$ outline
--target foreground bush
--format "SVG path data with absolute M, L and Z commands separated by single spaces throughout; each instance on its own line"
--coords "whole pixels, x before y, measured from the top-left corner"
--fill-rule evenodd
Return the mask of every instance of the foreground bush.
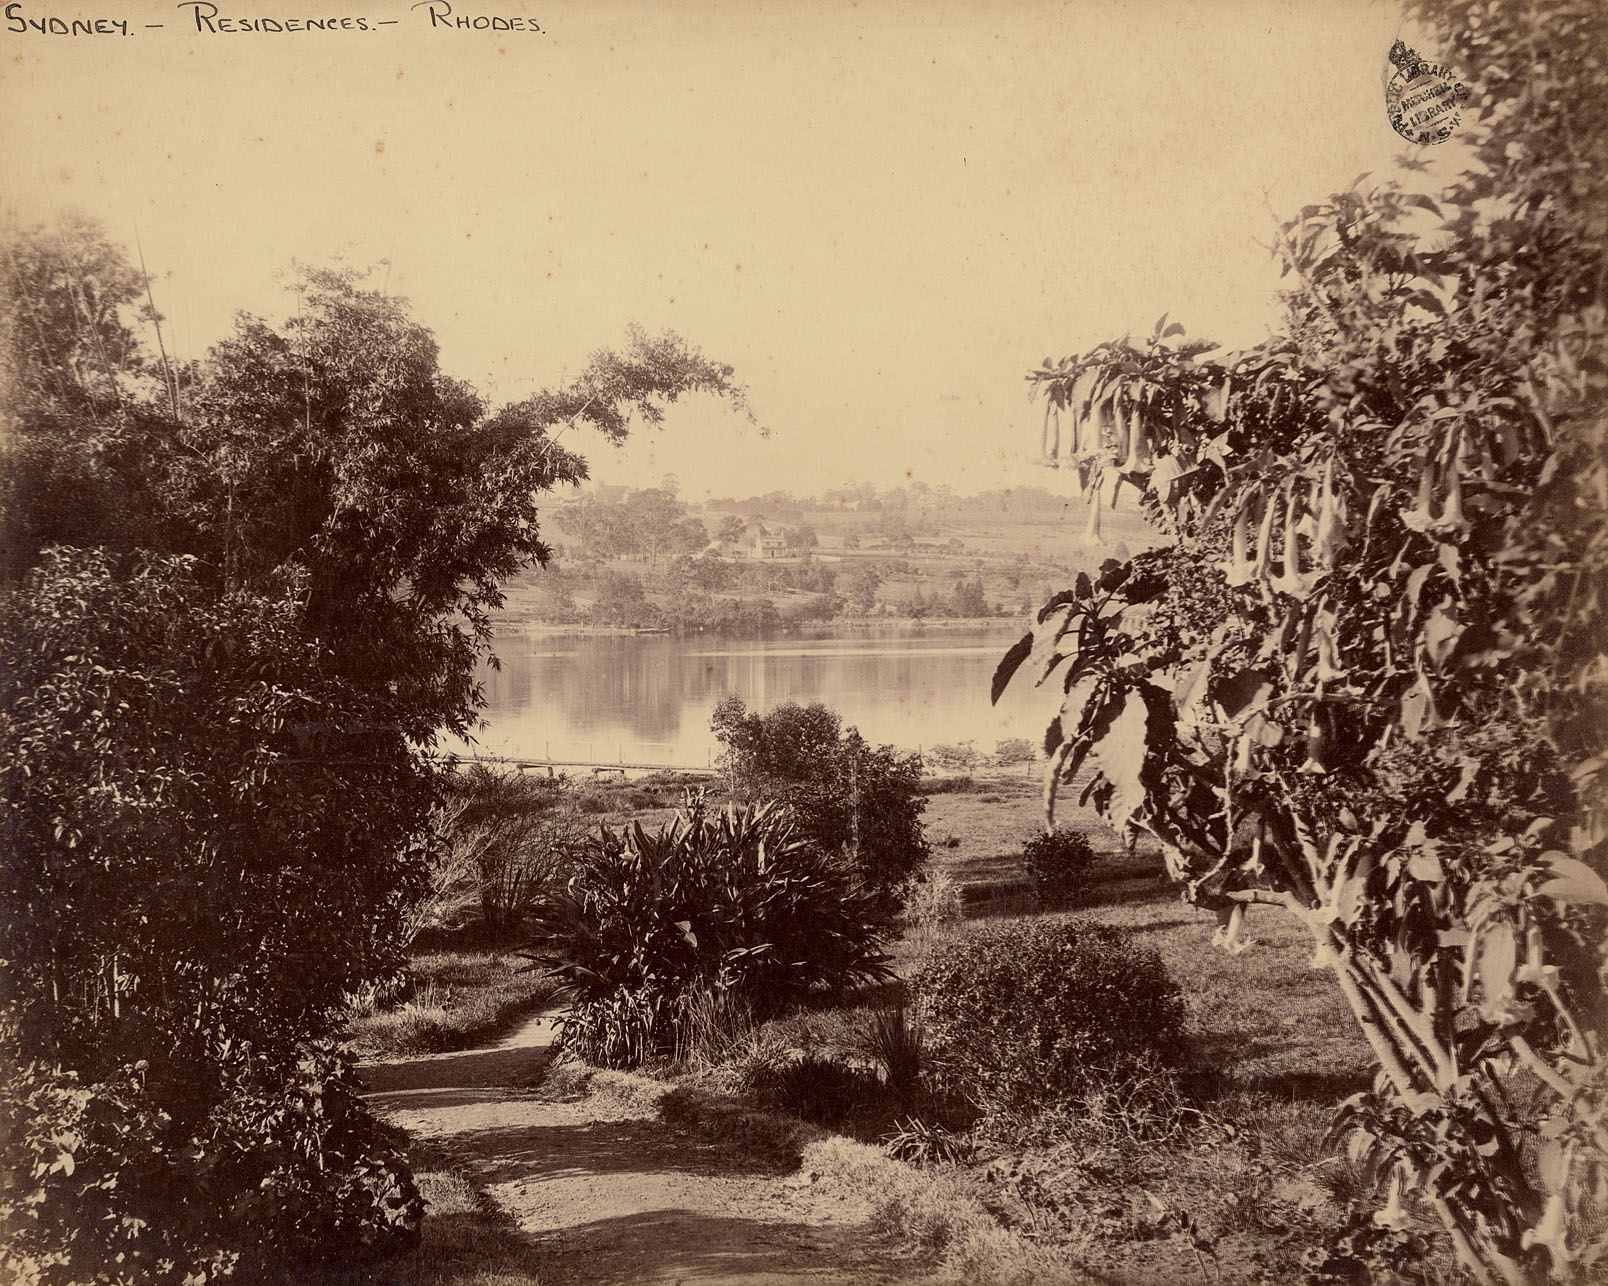
M 273 1263 L 341 1263 L 404 1250 L 416 1241 L 424 1207 L 403 1155 L 403 1132 L 379 1122 L 362 1102 L 349 1060 L 327 1046 L 308 1053 L 288 1078 L 235 1059 L 231 1089 L 198 1123 L 186 1128 L 159 1105 L 173 1091 L 154 1082 L 146 1062 L 124 1065 L 106 1079 L 85 1085 L 74 1073 L 37 1064 L 13 1068 L 0 1086 L 0 1160 L 6 1177 L 0 1192 L 0 1278 L 52 1286 L 94 1281 L 128 1286 L 169 1282 L 195 1286 L 237 1273 L 248 1278 Z
M 1037 904 L 1046 909 L 1065 908 L 1076 904 L 1086 898 L 1095 855 L 1087 839 L 1080 831 L 1057 831 L 1037 835 L 1023 847 L 1023 861 Z
M 817 989 L 836 989 L 887 976 L 876 898 L 861 887 L 845 863 L 799 834 L 787 812 L 772 803 L 707 815 L 700 797 L 692 796 L 672 824 L 651 835 L 637 823 L 617 833 L 605 827 L 589 842 L 577 873 L 537 919 L 544 937 L 532 955 L 566 982 L 576 999 L 560 1030 L 560 1048 L 602 1066 L 629 1067 L 674 1048 L 690 1018 L 717 992 L 761 1018 Z
M 1139 946 L 1118 929 L 1080 921 L 1036 922 L 985 925 L 937 948 L 910 982 L 932 1048 L 932 1067 L 946 1087 L 973 1100 L 985 1113 L 1030 1110 L 1071 1100 L 1144 1067 L 1176 1061 L 1181 1052 L 1184 1012 L 1181 996 L 1155 951 Z

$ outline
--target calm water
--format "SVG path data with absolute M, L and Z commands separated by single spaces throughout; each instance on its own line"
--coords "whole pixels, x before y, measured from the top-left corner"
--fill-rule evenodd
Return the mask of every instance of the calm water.
M 1039 740 L 1051 712 L 1045 691 L 1007 692 L 999 707 L 989 706 L 989 681 L 1001 657 L 1025 626 L 1009 620 L 987 628 L 941 629 L 907 625 L 825 630 L 770 640 L 510 633 L 497 639 L 502 668 L 480 675 L 489 699 L 486 728 L 478 734 L 479 753 L 517 757 L 704 765 L 719 751 L 709 729 L 710 714 L 721 699 L 734 692 L 754 711 L 786 702 L 824 702 L 875 744 L 889 743 L 911 749 L 970 740 L 984 753 L 1008 736 Z

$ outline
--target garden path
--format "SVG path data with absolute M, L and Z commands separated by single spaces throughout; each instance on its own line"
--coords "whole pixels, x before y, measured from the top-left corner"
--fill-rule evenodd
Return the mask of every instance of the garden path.
M 651 1109 L 602 1096 L 569 1093 L 550 1077 L 552 1021 L 540 1017 L 491 1048 L 365 1064 L 361 1069 L 372 1104 L 411 1133 L 436 1167 L 467 1172 L 543 1253 L 543 1281 L 552 1284 L 696 1283 L 700 1286 L 821 1282 L 893 1283 L 919 1280 L 920 1272 L 888 1253 L 866 1226 L 868 1212 L 818 1191 L 806 1175 L 791 1174 L 660 1119 Z

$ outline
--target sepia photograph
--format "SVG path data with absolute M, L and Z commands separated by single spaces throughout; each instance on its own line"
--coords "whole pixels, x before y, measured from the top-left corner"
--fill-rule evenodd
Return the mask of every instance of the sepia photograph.
M 8 0 L 0 18 L 0 1279 L 21 1286 L 906 1286 L 1547 1286 L 1608 1281 L 1608 5 L 1572 0 Z

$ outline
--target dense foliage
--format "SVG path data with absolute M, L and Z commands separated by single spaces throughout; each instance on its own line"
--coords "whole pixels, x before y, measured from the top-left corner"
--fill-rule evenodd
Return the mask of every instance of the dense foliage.
M 120 1286 L 206 1281 L 240 1272 L 246 1277 L 276 1271 L 288 1256 L 339 1264 L 411 1243 L 424 1207 L 403 1154 L 403 1133 L 378 1121 L 362 1103 L 349 1057 L 326 1045 L 308 1049 L 288 1072 L 244 1058 L 230 1061 L 225 1074 L 232 1082 L 204 1116 L 176 1129 L 171 1090 L 144 1060 L 117 1068 L 91 1084 L 60 1067 L 37 1063 L 9 1068 L 0 1090 L 0 1132 L 5 1139 L 8 1179 L 0 1192 L 0 1269 L 9 1283 L 114 1283 Z
M 559 511 L 557 518 L 560 527 L 575 536 L 584 554 L 603 559 L 634 557 L 656 567 L 661 558 L 700 553 L 710 541 L 704 522 L 688 513 L 686 505 L 664 488 L 645 488 L 631 492 L 618 502 L 589 497 L 572 500 Z
M 990 1114 L 1066 1104 L 1142 1068 L 1175 1062 L 1181 1052 L 1184 1012 L 1181 996 L 1155 951 L 1139 945 L 1119 929 L 1076 920 L 1047 919 L 978 926 L 938 947 L 910 980 L 918 1012 L 932 1050 L 931 1063 L 940 1081 Z
M 1280 904 L 1306 923 L 1380 1061 L 1376 1090 L 1347 1105 L 1340 1131 L 1391 1197 L 1380 1218 L 1397 1222 L 1404 1191 L 1426 1202 L 1477 1279 L 1515 1283 L 1575 1275 L 1608 1262 L 1608 1086 L 1604 981 L 1608 676 L 1608 229 L 1608 9 L 1583 0 L 1422 2 L 1423 50 L 1467 83 L 1466 171 L 1433 195 L 1359 181 L 1282 225 L 1277 248 L 1289 278 L 1285 333 L 1221 360 L 1162 320 L 1146 341 L 1117 340 L 1030 373 L 1047 402 L 1047 450 L 1085 478 L 1095 515 L 1130 485 L 1173 545 L 1106 568 L 1051 599 L 1000 668 L 995 693 L 1019 670 L 1056 683 L 1048 799 L 1083 766 L 1095 769 L 1085 793 L 1113 823 L 1151 830 L 1192 900 L 1219 909 L 1224 945 L 1234 946 L 1247 903 Z
M 885 932 L 874 897 L 861 888 L 844 862 L 797 830 L 790 816 L 775 803 L 708 814 L 699 796 L 692 796 L 673 822 L 652 835 L 635 822 L 621 832 L 601 827 L 563 891 L 550 899 L 536 918 L 541 938 L 532 955 L 569 985 L 574 1001 L 561 1023 L 560 1046 L 576 1056 L 604 1066 L 629 1067 L 676 1048 L 691 1010 L 714 998 L 762 1018 L 818 989 L 838 989 L 887 975 L 880 946 Z
M 479 698 L 473 667 L 487 651 L 500 580 L 547 552 L 536 527 L 541 493 L 585 472 L 549 431 L 581 419 L 616 437 L 686 391 L 734 393 L 728 373 L 674 339 L 634 335 L 628 353 L 598 353 L 573 383 L 495 411 L 437 367 L 435 341 L 400 302 L 341 272 L 305 272 L 296 315 L 280 327 L 242 315 L 232 335 L 191 366 L 168 361 L 154 313 L 134 311 L 145 282 L 90 223 L 68 218 L 47 233 L 6 229 L 0 264 L 0 349 L 11 394 L 0 412 L 0 487 L 6 560 L 0 591 L 0 847 L 7 915 L 0 919 L 0 1062 L 33 1070 L 1 1148 L 7 1188 L 34 1230 L 8 1250 L 7 1274 L 80 1281 L 101 1270 L 104 1228 L 118 1228 L 130 1279 L 209 1280 L 257 1245 L 291 1256 L 326 1245 L 391 1247 L 417 1230 L 418 1201 L 386 1135 L 342 1083 L 314 1046 L 335 1028 L 345 992 L 397 968 L 409 909 L 427 889 L 428 814 L 437 799 L 437 770 L 424 754 L 440 729 L 468 730 Z M 166 1167 L 163 1183 L 143 1184 L 115 1149 L 134 1136 Z M 38 1138 L 81 1138 L 39 1187 Z M 192 1236 L 194 1185 L 221 1214 Z M 254 1150 L 258 1160 L 219 1159 L 220 1137 Z M 159 359 L 140 343 L 135 324 L 154 328 Z M 70 1239 L 64 1231 L 93 1218 L 96 1233 Z
M 803 834 L 825 852 L 841 853 L 887 914 L 896 913 L 900 886 L 924 866 L 930 856 L 920 816 L 927 804 L 921 792 L 921 757 L 867 744 L 855 728 L 843 729 L 839 717 L 819 702 L 804 707 L 789 701 L 765 713 L 749 713 L 740 697 L 729 696 L 715 710 L 711 726 L 725 750 L 723 760 L 734 793 L 745 798 L 782 800 L 792 811 Z
M 1050 830 L 1029 840 L 1023 847 L 1023 862 L 1035 899 L 1042 908 L 1053 909 L 1064 908 L 1081 900 L 1088 892 L 1095 855 L 1087 838 L 1082 831 Z

